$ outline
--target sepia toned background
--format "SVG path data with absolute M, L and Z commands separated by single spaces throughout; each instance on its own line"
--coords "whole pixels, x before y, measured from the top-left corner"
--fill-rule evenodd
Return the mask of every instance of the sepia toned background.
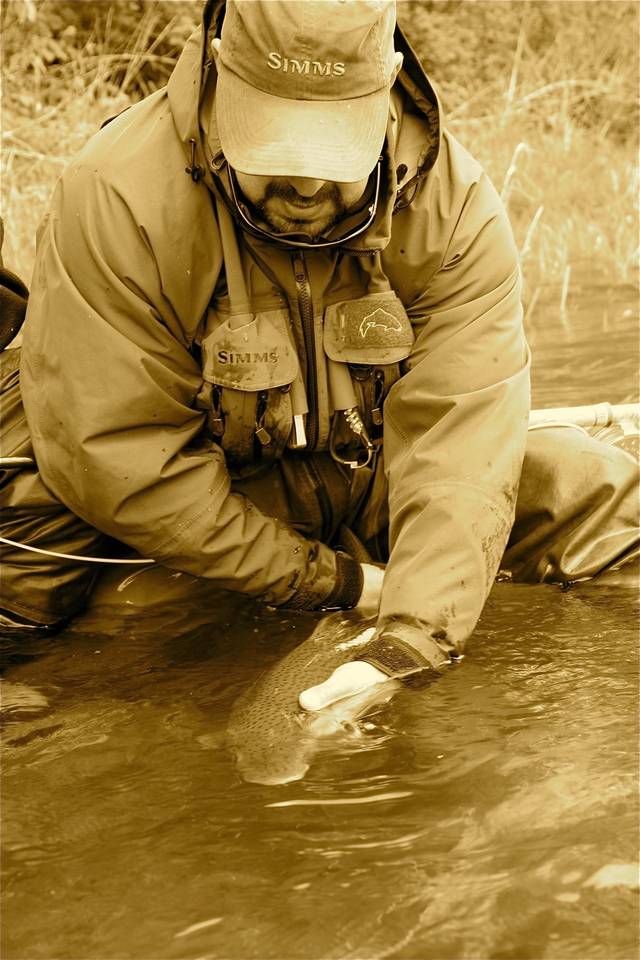
M 121 584 L 104 580 L 91 608 L 55 638 L 2 637 L 2 922 L 0 954 L 4 960 L 215 960 L 526 960 L 627 960 L 638 955 L 638 716 L 637 591 L 613 582 L 559 586 L 497 583 L 462 664 L 425 691 L 404 690 L 354 738 L 325 744 L 304 779 L 287 784 L 244 783 L 228 745 L 229 716 L 257 678 L 310 635 L 314 614 L 266 609 L 232 594 L 208 593 L 201 606 L 180 603 L 179 583 L 149 607 L 136 573 Z M 403 0 L 398 15 L 440 94 L 450 128 L 487 169 L 509 210 L 525 274 L 525 321 L 533 355 L 533 403 L 537 407 L 638 400 L 638 4 L 624 0 Z M 35 231 L 64 165 L 108 117 L 165 83 L 200 12 L 201 0 L 3 0 L 2 5 L 2 214 L 6 223 L 4 263 L 29 281 L 35 256 Z M 272 736 L 267 716 L 255 742 Z

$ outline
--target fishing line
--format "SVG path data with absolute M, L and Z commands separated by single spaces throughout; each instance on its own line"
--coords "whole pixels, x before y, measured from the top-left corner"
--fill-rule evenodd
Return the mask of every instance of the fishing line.
M 17 542 L 7 538 L 0 536 L 0 542 L 23 550 L 56 558 L 93 563 L 144 565 L 154 564 L 156 561 L 152 559 L 125 559 L 93 557 L 63 553 L 44 549 Z
M 413 791 L 397 791 L 374 795 L 358 797 L 349 797 L 333 799 L 326 799 L 322 798 L 314 799 L 294 799 L 285 801 L 281 801 L 265 804 L 265 807 L 272 808 L 279 808 L 297 806 L 321 806 L 344 805 L 358 805 L 368 803 L 375 803 L 388 801 L 408 797 L 413 795 Z

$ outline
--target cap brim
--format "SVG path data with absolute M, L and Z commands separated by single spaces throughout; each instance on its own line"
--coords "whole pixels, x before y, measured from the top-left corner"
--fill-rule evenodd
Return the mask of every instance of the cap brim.
M 216 118 L 222 150 L 231 167 L 243 173 L 264 176 L 295 176 L 342 182 L 355 182 L 366 178 L 375 167 L 384 143 L 389 105 L 389 88 L 385 87 L 367 96 L 339 101 L 285 99 L 268 94 L 248 84 L 220 63 L 216 93 Z

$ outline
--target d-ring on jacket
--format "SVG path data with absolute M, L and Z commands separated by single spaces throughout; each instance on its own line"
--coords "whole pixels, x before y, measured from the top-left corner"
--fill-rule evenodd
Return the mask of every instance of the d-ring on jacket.
M 199 444 L 207 414 L 197 406 L 204 382 L 198 349 L 211 305 L 224 307 L 224 262 L 212 191 L 227 192 L 228 176 L 218 147 L 215 123 L 215 70 L 208 60 L 207 38 L 225 10 L 220 3 L 207 5 L 203 27 L 190 38 L 167 87 L 132 107 L 95 135 L 58 181 L 49 218 L 41 231 L 26 324 L 21 373 L 24 402 L 40 472 L 48 488 L 78 517 L 164 565 L 276 604 L 319 608 L 329 600 L 340 606 L 344 574 L 333 550 L 320 541 L 307 539 L 233 491 L 224 452 L 217 443 Z M 415 339 L 384 404 L 384 469 L 388 483 L 390 553 L 371 661 L 399 675 L 446 662 L 473 630 L 492 584 L 511 529 L 525 444 L 529 403 L 528 353 L 522 327 L 519 268 L 510 228 L 498 196 L 481 168 L 440 125 L 437 101 L 422 70 L 399 30 L 395 40 L 406 61 L 393 89 L 379 205 L 373 225 L 346 248 L 307 251 L 301 256 L 237 230 L 256 309 L 287 308 L 293 329 L 300 324 L 298 263 L 304 264 L 313 317 L 315 352 L 314 391 L 303 363 L 317 424 L 317 449 L 326 449 L 329 430 L 323 327 L 327 307 L 365 295 L 372 261 L 405 307 Z

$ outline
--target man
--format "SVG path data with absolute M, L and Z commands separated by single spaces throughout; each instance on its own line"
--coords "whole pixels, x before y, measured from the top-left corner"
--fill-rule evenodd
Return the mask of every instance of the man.
M 203 29 L 190 40 L 167 87 L 127 111 L 94 137 L 61 178 L 40 241 L 27 320 L 20 377 L 28 431 L 20 409 L 15 360 L 6 369 L 8 453 L 35 453 L 38 469 L 14 473 L 4 502 L 4 537 L 62 553 L 99 555 L 112 537 L 162 565 L 281 606 L 302 609 L 355 608 L 378 619 L 374 635 L 364 634 L 355 659 L 300 699 L 312 709 L 392 677 L 428 676 L 458 657 L 484 605 L 512 531 L 527 436 L 530 364 L 522 326 L 519 267 L 510 229 L 498 197 L 476 161 L 442 128 L 435 93 L 399 29 L 391 0 L 230 0 L 206 4 Z M 550 433 L 530 438 L 516 523 L 505 562 L 523 579 L 559 581 L 592 575 L 633 550 L 633 465 L 615 450 L 592 458 L 587 486 L 557 483 L 556 461 L 593 448 L 587 437 Z M 9 547 L 2 604 L 7 620 L 55 625 L 80 609 L 94 581 L 94 570 L 76 561 L 26 556 Z M 385 573 L 366 557 L 388 562 Z

